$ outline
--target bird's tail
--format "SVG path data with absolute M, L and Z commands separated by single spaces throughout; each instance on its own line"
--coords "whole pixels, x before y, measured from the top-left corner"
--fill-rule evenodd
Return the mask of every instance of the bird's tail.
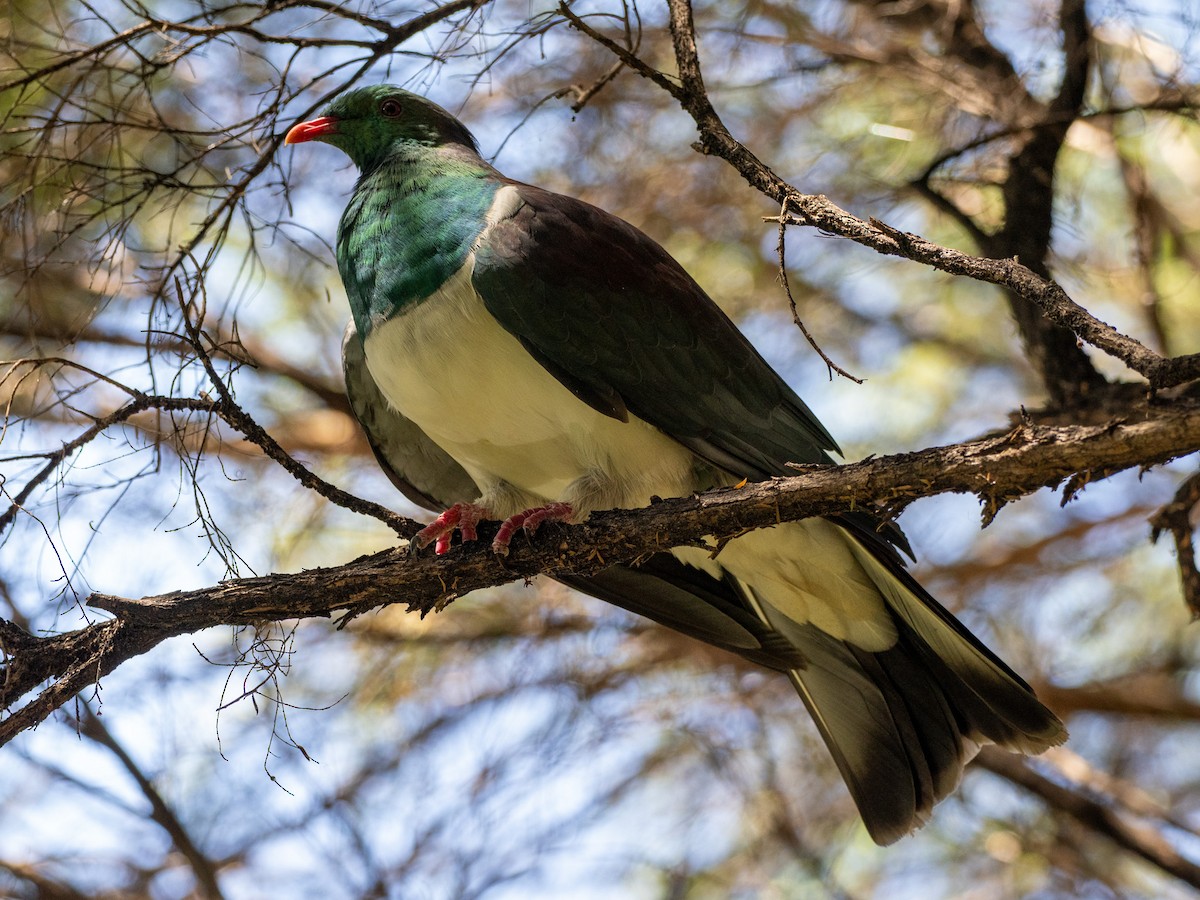
M 837 525 L 820 521 L 820 528 L 837 528 L 866 579 L 877 591 L 896 638 L 870 649 L 840 637 L 810 621 L 801 624 L 771 602 L 770 594 L 741 579 L 756 613 L 775 631 L 785 636 L 804 659 L 804 665 L 788 671 L 829 748 L 874 841 L 888 845 L 923 824 L 936 803 L 957 788 L 965 766 L 985 742 L 1026 753 L 1038 753 L 1065 740 L 1067 733 L 1058 718 L 1038 701 L 1030 687 L 939 604 L 896 561 L 870 549 Z
M 679 547 L 654 555 L 636 567 L 614 566 L 588 578 L 560 575 L 568 584 L 698 638 L 790 675 L 825 740 L 874 841 L 889 844 L 925 823 L 935 803 L 955 789 L 966 765 L 984 742 L 1032 754 L 1062 742 L 1067 735 L 1059 719 L 1038 701 L 1030 687 L 939 604 L 907 573 L 890 543 L 865 521 L 810 519 L 750 532 L 727 543 L 716 556 L 700 547 Z

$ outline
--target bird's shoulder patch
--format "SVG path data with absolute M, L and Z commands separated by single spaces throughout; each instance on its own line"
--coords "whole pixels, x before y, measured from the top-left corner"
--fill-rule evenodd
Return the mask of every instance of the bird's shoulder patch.
M 486 225 L 485 230 L 515 215 L 525 203 L 517 186 L 507 183 L 496 192 L 485 217 Z

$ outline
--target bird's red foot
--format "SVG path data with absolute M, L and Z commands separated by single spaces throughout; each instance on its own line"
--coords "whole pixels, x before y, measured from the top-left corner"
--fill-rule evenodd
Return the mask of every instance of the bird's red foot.
M 556 502 L 540 507 L 531 508 L 510 517 L 503 522 L 492 543 L 493 552 L 501 556 L 508 556 L 510 541 L 518 529 L 522 529 L 530 535 L 534 534 L 542 523 L 550 521 L 570 522 L 574 515 L 573 507 L 567 502 Z
M 443 555 L 449 550 L 454 531 L 459 531 L 463 541 L 473 541 L 477 539 L 477 523 L 488 515 L 488 509 L 472 503 L 456 503 L 440 515 L 429 525 L 416 534 L 412 540 L 417 548 L 423 548 L 436 541 L 435 549 L 436 555 Z

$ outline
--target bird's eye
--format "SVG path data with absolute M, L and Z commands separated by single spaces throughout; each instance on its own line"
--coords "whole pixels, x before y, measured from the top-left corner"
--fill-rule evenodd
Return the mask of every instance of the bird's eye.
M 400 101 L 394 98 L 387 98 L 382 101 L 379 108 L 382 115 L 389 118 L 394 118 L 399 117 L 402 113 L 403 107 Z

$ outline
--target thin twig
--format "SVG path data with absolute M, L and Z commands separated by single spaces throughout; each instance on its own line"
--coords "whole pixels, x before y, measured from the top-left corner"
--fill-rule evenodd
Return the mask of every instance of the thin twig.
M 786 230 L 788 222 L 788 199 L 784 198 L 778 218 L 777 258 L 779 263 L 778 276 L 787 298 L 793 321 L 811 346 L 825 363 L 831 380 L 834 372 L 858 384 L 864 384 L 864 379 L 855 376 L 834 362 L 817 343 L 799 316 L 796 302 L 792 293 L 786 267 Z
M 302 484 L 339 506 L 380 520 L 402 538 L 411 538 L 422 526 L 411 519 L 399 515 L 377 503 L 359 498 L 342 490 L 320 478 L 296 460 L 251 416 L 236 402 L 224 381 L 218 373 L 206 348 L 203 335 L 189 314 L 189 303 L 184 299 L 182 286 L 177 283 L 183 324 L 189 340 L 220 399 L 217 407 L 222 418 L 236 429 Z M 203 281 L 199 291 L 203 294 Z
M 1200 473 L 1195 473 L 1183 482 L 1172 501 L 1156 513 L 1151 519 L 1153 541 L 1157 541 L 1164 531 L 1169 531 L 1174 539 L 1185 602 L 1186 602 L 1194 620 L 1200 619 L 1200 574 L 1195 557 L 1193 515 L 1200 504 Z
M 147 410 L 217 412 L 217 405 L 211 399 L 171 397 L 142 394 L 138 392 L 131 402 L 96 420 L 92 426 L 57 449 L 43 454 L 47 461 L 25 484 L 11 500 L 10 506 L 0 516 L 0 533 L 10 526 L 34 490 L 47 480 L 66 459 L 107 429 Z

